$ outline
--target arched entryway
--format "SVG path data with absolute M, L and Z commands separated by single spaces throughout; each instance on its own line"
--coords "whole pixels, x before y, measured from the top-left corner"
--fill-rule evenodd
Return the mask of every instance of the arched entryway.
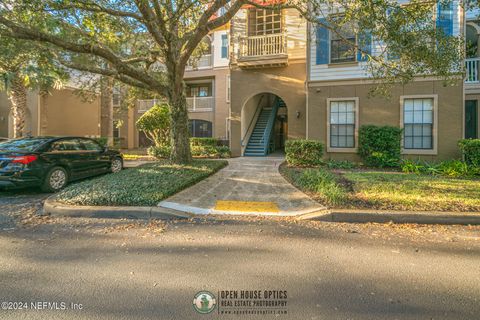
M 254 95 L 245 101 L 241 111 L 241 143 L 243 156 L 264 156 L 276 152 L 283 151 L 288 134 L 288 117 L 287 106 L 285 102 L 282 98 L 275 94 L 267 92 L 263 92 Z

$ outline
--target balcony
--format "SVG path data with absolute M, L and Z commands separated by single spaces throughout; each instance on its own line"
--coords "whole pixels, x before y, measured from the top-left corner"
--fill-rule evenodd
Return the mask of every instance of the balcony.
M 277 34 L 274 34 L 255 36 L 244 37 L 240 38 L 240 48 L 238 60 L 237 62 L 239 67 L 244 68 L 250 68 L 271 67 L 284 66 L 288 65 L 287 42 L 287 36 L 281 32 Z
M 215 101 L 213 97 L 186 97 L 189 112 L 210 112 L 214 110 Z M 165 100 L 155 99 L 148 99 L 144 100 L 137 100 L 137 113 L 144 113 L 154 106 L 154 105 L 166 102 Z
M 143 113 L 147 111 L 155 105 L 157 104 L 166 103 L 166 100 L 158 99 L 147 99 L 145 100 L 137 100 L 137 112 L 139 113 Z
M 466 76 L 465 83 L 468 84 L 480 84 L 480 73 L 479 75 L 480 58 L 470 58 L 465 60 Z
M 187 71 L 190 71 L 200 69 L 205 69 L 210 68 L 214 65 L 213 64 L 212 54 L 203 54 L 198 60 L 194 61 L 189 61 L 189 63 L 186 68 Z
M 190 112 L 209 112 L 214 110 L 214 104 L 215 102 L 214 97 L 187 97 L 187 102 L 188 108 Z

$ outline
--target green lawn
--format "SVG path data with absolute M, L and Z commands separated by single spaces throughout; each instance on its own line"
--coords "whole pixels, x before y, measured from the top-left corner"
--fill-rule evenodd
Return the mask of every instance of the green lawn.
M 70 185 L 55 196 L 55 200 L 66 204 L 100 206 L 100 205 L 113 206 L 155 206 L 164 199 L 194 184 L 216 172 L 227 165 L 228 161 L 214 160 L 195 160 L 189 165 L 182 166 L 170 164 L 168 161 L 161 161 L 130 169 L 127 169 L 115 174 L 109 174 Z
M 310 169 L 306 168 L 293 168 L 282 165 L 280 171 L 291 183 L 325 204 L 339 208 L 357 208 L 407 210 L 470 211 L 480 211 L 480 179 L 473 179 L 453 178 L 441 176 L 422 175 L 370 170 L 344 170 L 336 172 L 325 168 Z

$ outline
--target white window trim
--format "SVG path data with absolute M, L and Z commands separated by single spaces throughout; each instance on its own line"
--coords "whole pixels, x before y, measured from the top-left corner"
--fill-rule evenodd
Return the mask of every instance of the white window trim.
M 358 140 L 359 118 L 359 97 L 346 97 L 344 98 L 327 98 L 327 135 L 326 148 L 327 152 L 351 153 L 356 153 L 358 150 Z M 355 148 L 339 148 L 330 146 L 330 115 L 331 103 L 336 101 L 354 101 L 355 103 L 354 112 L 355 110 L 355 129 L 354 134 Z
M 401 154 L 412 155 L 438 155 L 438 94 L 431 94 L 429 95 L 406 95 L 400 96 L 400 127 L 403 131 L 404 127 L 404 99 L 433 99 L 433 125 L 432 129 L 433 149 L 404 149 L 404 135 L 402 131 L 401 150 Z

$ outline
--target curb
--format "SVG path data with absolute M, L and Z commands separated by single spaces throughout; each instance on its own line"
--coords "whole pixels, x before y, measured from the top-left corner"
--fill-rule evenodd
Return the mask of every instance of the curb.
M 328 210 L 319 207 L 319 208 L 310 209 L 295 211 L 282 211 L 276 212 L 254 211 L 232 211 L 212 209 L 201 208 L 168 201 L 163 201 L 158 204 L 159 207 L 172 210 L 176 212 L 180 212 L 188 214 L 199 215 L 234 215 L 272 216 L 279 217 L 297 217 L 307 215 L 318 215 L 328 213 Z
M 366 210 L 344 209 L 329 209 L 293 216 L 299 220 L 308 220 L 330 222 L 359 223 L 404 223 L 427 224 L 458 225 L 480 225 L 480 212 L 454 212 L 428 211 L 424 212 L 385 210 Z M 124 207 L 118 206 L 114 207 L 108 206 L 79 206 L 63 204 L 47 198 L 44 204 L 42 214 L 47 215 L 69 217 L 104 218 L 152 219 L 168 220 L 177 219 L 186 219 L 207 214 L 223 214 L 223 212 L 214 212 L 190 213 L 164 207 L 144 207 L 140 206 Z M 258 211 L 255 215 L 262 216 Z M 286 215 L 278 215 L 281 217 Z
M 140 219 L 158 219 L 162 220 L 181 219 L 187 219 L 193 217 L 193 215 L 182 212 L 156 207 L 150 207 L 134 206 L 130 207 L 112 206 L 77 206 L 60 203 L 48 198 L 44 202 L 42 214 L 45 215 L 69 217 L 103 218 L 117 218 Z
M 310 220 L 332 222 L 363 223 L 389 223 L 387 222 L 400 223 L 431 224 L 456 225 L 480 225 L 480 212 L 455 212 L 427 211 L 423 212 L 415 211 L 376 210 L 335 209 L 331 209 L 328 213 L 316 214 L 308 214 L 299 216 L 298 220 Z

